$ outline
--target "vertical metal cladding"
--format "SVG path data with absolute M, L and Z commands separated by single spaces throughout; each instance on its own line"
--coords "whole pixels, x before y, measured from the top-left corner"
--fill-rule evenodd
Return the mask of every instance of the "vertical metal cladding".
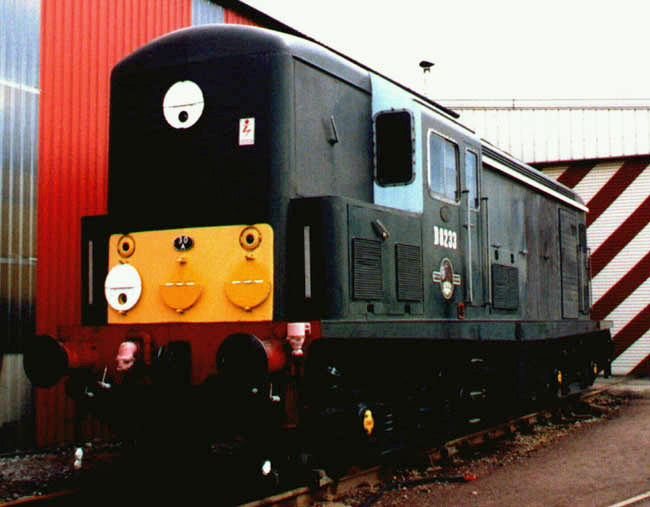
M 224 18 L 225 15 L 223 7 L 220 6 L 213 3 L 208 0 L 192 0 L 192 26 L 215 23 L 224 23 L 225 19 Z
M 614 157 L 644 155 L 650 152 L 650 138 L 647 134 L 650 123 L 650 103 L 644 99 L 624 99 L 612 101 L 594 100 L 567 100 L 557 101 L 535 100 L 512 100 L 508 101 L 490 100 L 442 101 L 460 114 L 463 123 L 476 131 L 487 140 L 516 157 L 531 163 L 610 158 Z
M 224 9 L 225 13 L 225 24 L 235 24 L 251 26 L 260 26 L 251 20 L 240 14 L 232 10 L 228 9 Z
M 106 213 L 109 97 L 110 72 L 115 63 L 132 51 L 158 36 L 191 24 L 192 0 L 161 0 L 154 2 L 143 0 L 50 0 L 42 2 L 41 83 L 42 91 L 39 124 L 39 167 L 37 299 L 36 318 L 37 332 L 56 335 L 57 326 L 80 323 L 80 222 L 82 216 Z M 50 389 L 37 389 L 36 442 L 41 445 L 74 439 L 73 407 L 66 400 L 61 383 Z
M 23 370 L 23 354 L 7 354 L 2 359 L 2 367 L 0 371 L 0 452 L 10 451 L 21 448 L 25 449 L 33 445 L 33 406 L 31 394 L 31 385 Z
M 34 332 L 34 316 L 36 260 L 36 198 L 38 131 L 40 36 L 40 0 L 5 0 L 0 3 L 0 406 L 0 451 L 28 446 L 31 442 L 31 385 L 22 371 L 22 356 L 23 344 Z
M 38 141 L 39 73 L 40 3 L 34 0 L 26 1 L 11 0 L 0 4 L 0 74 L 0 313 L 0 351 L 16 353 L 22 349 L 22 336 L 33 334 L 34 318 L 34 284 L 36 257 L 36 186 Z

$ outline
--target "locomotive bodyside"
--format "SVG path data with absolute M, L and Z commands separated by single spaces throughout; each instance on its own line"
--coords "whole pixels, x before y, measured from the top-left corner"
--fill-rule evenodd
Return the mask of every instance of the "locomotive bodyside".
M 68 374 L 86 379 L 85 391 L 105 400 L 124 379 L 113 359 L 124 342 L 134 343 L 145 369 L 140 382 L 160 391 L 191 392 L 195 404 L 184 409 L 206 411 L 216 399 L 220 414 L 205 417 L 206 438 L 222 439 L 222 432 L 255 434 L 261 413 L 275 430 L 303 427 L 312 438 L 308 445 L 326 460 L 344 446 L 351 452 L 382 452 L 411 439 L 441 438 L 534 398 L 549 397 L 590 386 L 599 371 L 608 371 L 612 344 L 606 324 L 589 320 L 589 284 L 584 205 L 574 193 L 484 142 L 436 104 L 323 48 L 299 39 L 252 27 L 210 26 L 178 31 L 154 41 L 118 64 L 112 75 L 108 215 L 84 219 L 82 242 L 82 325 L 63 328 L 56 339 L 41 338 L 25 362 L 32 381 L 45 386 Z

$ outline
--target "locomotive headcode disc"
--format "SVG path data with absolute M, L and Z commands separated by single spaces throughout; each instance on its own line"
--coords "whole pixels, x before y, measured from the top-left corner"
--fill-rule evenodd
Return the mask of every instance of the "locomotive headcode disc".
M 163 110 L 164 116 L 169 125 L 177 129 L 186 129 L 194 125 L 201 117 L 204 107 L 204 98 L 200 87 L 195 83 L 191 81 L 179 81 L 172 85 L 165 94 L 163 101 Z

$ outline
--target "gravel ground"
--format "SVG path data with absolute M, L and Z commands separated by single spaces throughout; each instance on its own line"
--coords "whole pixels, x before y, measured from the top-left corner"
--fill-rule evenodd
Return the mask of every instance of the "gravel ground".
M 436 489 L 453 487 L 447 483 L 435 482 L 410 487 L 407 482 L 435 477 L 456 477 L 468 474 L 481 477 L 498 467 L 524 460 L 532 453 L 586 427 L 617 416 L 638 395 L 630 392 L 602 393 L 588 403 L 580 404 L 568 412 L 559 414 L 552 420 L 541 423 L 524 432 L 519 432 L 475 448 L 464 450 L 443 462 L 437 463 L 433 466 L 429 463 L 397 467 L 394 476 L 395 483 L 373 486 L 362 486 L 349 495 L 321 505 L 348 505 L 355 506 L 371 504 L 380 506 L 393 505 L 412 505 L 420 503 Z M 28 496 L 42 495 L 82 486 L 111 468 L 123 453 L 121 443 L 96 441 L 87 443 L 83 447 L 83 466 L 78 470 L 74 468 L 76 446 L 69 446 L 38 453 L 22 453 L 0 456 L 0 504 Z
M 83 447 L 82 469 L 78 470 L 74 467 L 76 447 L 72 446 L 61 447 L 38 453 L 17 453 L 0 456 L 0 503 L 6 503 L 23 497 L 49 494 L 66 489 L 71 489 L 84 482 L 89 475 L 110 464 L 120 455 L 121 443 L 96 441 L 86 443 Z
M 454 483 L 433 481 L 427 483 L 427 479 L 440 478 L 485 477 L 502 467 L 521 464 L 541 450 L 552 446 L 561 440 L 595 425 L 619 417 L 623 410 L 642 395 L 631 391 L 622 391 L 614 393 L 603 393 L 585 403 L 581 403 L 549 420 L 545 420 L 533 426 L 497 440 L 487 442 L 481 446 L 465 449 L 448 459 L 432 465 L 405 465 L 396 467 L 392 483 L 372 485 L 362 485 L 350 494 L 336 498 L 332 501 L 320 503 L 317 507 L 360 506 L 369 506 L 436 505 L 436 498 L 444 497 L 445 493 L 459 485 Z

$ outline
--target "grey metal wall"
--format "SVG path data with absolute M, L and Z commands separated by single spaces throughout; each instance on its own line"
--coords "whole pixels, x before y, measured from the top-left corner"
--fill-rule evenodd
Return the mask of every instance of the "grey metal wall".
M 36 256 L 35 240 L 36 224 L 36 182 L 38 155 L 39 60 L 40 47 L 40 0 L 4 0 L 0 5 L 0 108 L 0 192 L 2 203 L 0 210 L 0 334 L 6 338 L 5 348 L 6 352 L 18 352 L 21 347 L 21 337 L 33 331 L 34 283 Z
M 0 371 L 0 452 L 32 447 L 34 440 L 34 411 L 31 386 L 23 371 L 23 354 L 6 354 L 3 359 L 2 369 Z
M 192 0 L 192 26 L 207 24 L 218 23 L 224 23 L 224 12 L 223 8 L 208 0 Z
M 461 116 L 460 121 L 474 130 L 482 137 L 518 158 L 530 163 L 535 163 L 609 158 L 650 154 L 650 101 L 646 99 L 624 100 L 576 100 L 554 101 L 514 100 L 510 101 L 488 100 L 443 101 L 443 104 L 459 112 Z
M 36 182 L 38 162 L 39 77 L 40 47 L 40 0 L 3 0 L 0 5 L 0 258 L 0 449 L 9 449 L 24 446 L 33 438 L 31 424 L 31 387 L 22 370 L 22 338 L 34 333 L 35 274 L 36 262 Z

